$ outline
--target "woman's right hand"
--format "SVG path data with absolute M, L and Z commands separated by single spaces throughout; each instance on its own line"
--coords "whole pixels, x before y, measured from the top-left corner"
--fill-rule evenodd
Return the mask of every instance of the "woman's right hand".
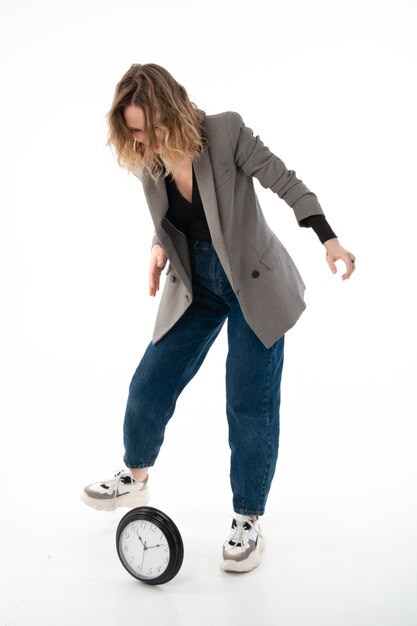
M 165 266 L 167 261 L 167 256 L 163 248 L 159 244 L 155 244 L 152 248 L 151 253 L 150 267 L 149 274 L 149 295 L 155 296 L 157 291 L 159 290 L 160 278 L 161 273 Z

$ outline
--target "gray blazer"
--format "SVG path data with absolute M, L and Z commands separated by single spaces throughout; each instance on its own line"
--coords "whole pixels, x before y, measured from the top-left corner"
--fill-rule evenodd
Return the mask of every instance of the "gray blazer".
M 246 321 L 267 349 L 294 325 L 305 308 L 304 295 L 305 285 L 290 255 L 266 222 L 253 185 L 253 175 L 257 178 L 263 187 L 271 189 L 292 208 L 298 222 L 309 215 L 324 214 L 315 194 L 308 189 L 292 170 L 288 170 L 282 160 L 271 152 L 243 121 L 239 113 L 230 111 L 213 115 L 206 115 L 204 123 L 208 144 L 192 162 L 214 247 L 240 305 Z M 168 206 L 165 182 L 162 178 L 156 182 L 146 173 L 140 177 L 155 228 L 152 244 L 159 243 L 165 251 L 169 261 L 166 278 L 157 314 L 152 340 L 154 344 L 162 338 L 191 305 L 193 298 L 192 279 L 187 239 L 185 235 L 171 224 L 165 217 Z

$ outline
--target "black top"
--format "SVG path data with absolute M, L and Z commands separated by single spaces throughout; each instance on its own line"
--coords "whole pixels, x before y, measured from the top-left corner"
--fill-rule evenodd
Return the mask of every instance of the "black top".
M 211 237 L 199 191 L 193 166 L 192 171 L 193 182 L 192 183 L 192 202 L 190 203 L 179 191 L 173 179 L 169 176 L 165 178 L 167 192 L 169 203 L 169 208 L 166 214 L 167 219 L 177 228 L 186 234 L 188 238 L 192 240 L 211 241 Z
M 191 203 L 181 195 L 177 187 L 174 180 L 169 176 L 165 178 L 167 192 L 169 203 L 169 207 L 165 217 L 177 228 L 186 234 L 190 240 L 211 241 L 211 237 L 199 191 L 193 166 L 192 173 L 193 178 L 192 187 L 192 201 Z M 312 227 L 322 244 L 329 239 L 337 237 L 328 223 L 324 215 L 319 214 L 307 217 L 300 221 L 300 227 Z

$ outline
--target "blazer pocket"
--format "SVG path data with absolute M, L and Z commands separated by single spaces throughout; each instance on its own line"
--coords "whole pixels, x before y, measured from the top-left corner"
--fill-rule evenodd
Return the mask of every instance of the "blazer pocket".
M 259 258 L 260 263 L 264 265 L 271 270 L 277 265 L 280 259 L 281 255 L 281 249 L 279 245 L 274 241 L 273 237 L 268 247 Z
M 219 176 L 214 179 L 214 181 L 215 189 L 219 187 L 229 180 L 232 176 L 232 172 L 229 170 L 227 170 Z
M 166 271 L 165 270 L 165 275 L 170 274 L 168 273 L 172 270 L 172 266 L 170 262 L 168 262 L 168 267 Z

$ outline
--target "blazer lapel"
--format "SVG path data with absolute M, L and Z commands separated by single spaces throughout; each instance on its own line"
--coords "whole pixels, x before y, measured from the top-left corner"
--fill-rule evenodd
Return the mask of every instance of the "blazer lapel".
M 171 226 L 165 217 L 169 205 L 164 178 L 160 178 L 155 182 L 147 173 L 142 180 L 145 196 L 158 234 L 175 269 L 188 287 L 191 287 L 191 273 L 188 254 L 184 254 L 187 242 L 185 234 L 181 237 L 181 232 Z M 202 202 L 213 244 L 228 278 L 232 285 L 232 278 L 220 222 L 211 162 L 207 145 L 204 145 L 201 153 L 194 158 L 193 165 Z M 162 237 L 161 228 L 165 235 Z
M 212 168 L 208 147 L 204 144 L 204 150 L 193 160 L 194 169 L 203 206 L 210 232 L 213 244 L 225 272 L 232 286 L 233 285 L 231 272 L 229 264 L 220 221 Z
M 156 182 L 146 173 L 142 180 L 142 184 L 147 202 L 155 227 L 158 237 L 174 269 L 190 293 L 192 292 L 192 285 L 191 270 L 187 238 L 184 233 L 175 228 L 165 217 L 169 205 L 165 182 L 164 178 L 159 178 Z

